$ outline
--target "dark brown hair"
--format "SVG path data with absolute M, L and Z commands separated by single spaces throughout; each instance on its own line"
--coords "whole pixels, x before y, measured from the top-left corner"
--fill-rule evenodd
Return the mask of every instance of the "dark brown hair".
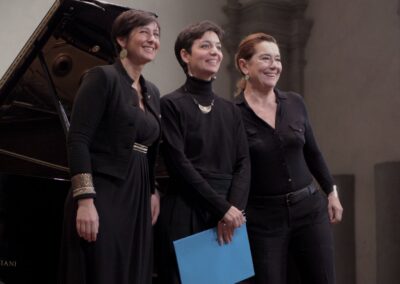
M 206 20 L 198 23 L 192 24 L 184 28 L 179 34 L 175 42 L 175 47 L 174 49 L 176 58 L 186 74 L 188 71 L 186 63 L 182 59 L 180 53 L 182 49 L 185 49 L 190 55 L 192 47 L 194 41 L 202 37 L 206 32 L 210 31 L 216 33 L 219 39 L 222 40 L 224 32 L 218 25 L 208 20 Z
M 117 37 L 128 37 L 132 30 L 138 27 L 145 26 L 153 22 L 155 22 L 160 30 L 160 25 L 157 19 L 157 15 L 153 13 L 145 11 L 133 9 L 131 9 L 121 13 L 114 21 L 112 27 L 111 35 L 117 52 L 118 53 L 120 52 L 121 48 L 117 41 Z
M 265 41 L 274 43 L 278 45 L 277 41 L 274 37 L 264 33 L 254 33 L 245 37 L 240 43 L 237 51 L 235 55 L 235 64 L 238 71 L 243 75 L 245 75 L 240 68 L 239 59 L 250 60 L 256 51 L 255 49 L 256 45 L 260 43 Z M 238 80 L 236 85 L 237 89 L 236 94 L 238 94 L 244 90 L 246 86 L 246 79 L 242 78 Z

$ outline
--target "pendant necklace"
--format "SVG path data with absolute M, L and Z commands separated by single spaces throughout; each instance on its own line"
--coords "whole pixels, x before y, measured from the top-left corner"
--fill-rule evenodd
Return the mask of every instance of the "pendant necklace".
M 211 111 L 213 106 L 214 106 L 214 101 L 215 99 L 212 100 L 210 105 L 204 106 L 199 103 L 193 96 L 191 96 L 194 102 L 198 107 L 203 114 L 207 114 Z
M 192 98 L 194 103 L 198 106 L 199 110 L 204 114 L 207 114 L 211 112 L 212 108 L 214 105 L 215 98 L 213 98 L 210 105 L 206 105 L 206 106 L 200 104 L 190 93 L 187 89 L 188 88 L 184 87 L 184 91 Z

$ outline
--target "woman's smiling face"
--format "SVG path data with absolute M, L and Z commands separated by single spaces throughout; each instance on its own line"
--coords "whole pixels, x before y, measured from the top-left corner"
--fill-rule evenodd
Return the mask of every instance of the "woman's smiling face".
M 154 60 L 158 50 L 160 46 L 160 33 L 159 28 L 156 22 L 152 22 L 147 25 L 134 28 L 126 39 L 119 39 L 120 45 L 128 51 L 128 57 L 134 64 L 142 65 Z
M 253 56 L 243 64 L 241 69 L 243 73 L 249 76 L 249 82 L 254 86 L 258 86 L 262 88 L 274 88 L 279 80 L 282 68 L 280 53 L 278 46 L 272 42 L 263 41 L 259 43 L 255 46 L 255 52 Z
M 220 40 L 218 36 L 215 32 L 211 31 L 206 31 L 201 38 L 195 40 L 192 45 L 190 54 L 187 50 L 181 50 L 181 56 L 183 61 L 187 64 L 188 70 L 189 75 L 190 75 L 203 80 L 210 80 L 218 71 L 220 67 L 221 62 L 223 58 L 222 49 Z

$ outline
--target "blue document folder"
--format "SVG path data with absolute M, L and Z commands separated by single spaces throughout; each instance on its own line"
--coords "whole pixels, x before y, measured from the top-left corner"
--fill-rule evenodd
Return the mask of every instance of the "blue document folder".
M 247 233 L 245 224 L 234 231 L 233 241 L 229 244 L 218 245 L 216 228 L 211 229 L 174 241 L 174 245 L 182 284 L 232 284 L 248 278 L 254 275 L 254 271 Z

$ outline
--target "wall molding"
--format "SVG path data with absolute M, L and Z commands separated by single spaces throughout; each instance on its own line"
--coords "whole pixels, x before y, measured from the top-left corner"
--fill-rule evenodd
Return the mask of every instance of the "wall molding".
M 308 0 L 254 0 L 241 2 L 237 0 L 227 0 L 227 4 L 223 8 L 224 12 L 227 16 L 228 22 L 224 27 L 226 33 L 224 44 L 232 60 L 228 66 L 228 70 L 231 78 L 231 93 L 234 94 L 234 87 L 235 83 L 239 77 L 239 73 L 235 68 L 235 64 L 233 58 L 240 40 L 245 36 L 254 32 L 264 32 L 275 37 L 279 44 L 284 67 L 284 72 L 281 77 L 278 87 L 288 90 L 292 90 L 302 94 L 304 82 L 304 69 L 306 62 L 304 55 L 304 50 L 309 37 L 313 22 L 305 17 L 305 11 L 308 5 Z
M 398 6 L 397 13 L 400 17 L 400 0 L 398 2 Z

